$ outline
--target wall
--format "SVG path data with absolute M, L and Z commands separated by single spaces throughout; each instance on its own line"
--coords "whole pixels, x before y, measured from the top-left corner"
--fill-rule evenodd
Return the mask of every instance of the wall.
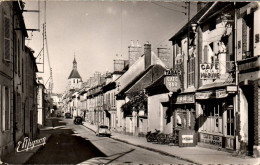
M 12 76 L 13 71 L 13 67 L 12 63 L 8 63 L 4 61 L 4 45 L 3 40 L 1 37 L 0 44 L 0 83 L 1 89 L 3 86 L 7 86 L 10 90 L 10 129 L 5 131 L 0 131 L 0 162 L 2 157 L 13 150 L 13 146 L 14 146 L 12 134 L 13 130 L 13 83 L 12 79 L 13 75 Z M 12 12 L 12 2 L 1 2 L 0 9 L 0 36 L 4 36 L 3 19 L 3 11 L 5 11 L 7 15 L 10 19 L 10 29 L 11 27 L 10 33 L 10 39 L 11 61 L 13 60 L 13 39 L 12 41 L 13 36 L 12 25 L 13 27 L 12 17 L 13 13 Z M 0 130 L 2 127 L 2 117 L 0 120 Z M 2 111 L 0 111 L 0 116 L 2 116 Z M 0 96 L 2 100 L 2 93 Z
M 148 99 L 148 131 L 150 131 L 154 132 L 155 130 L 155 129 L 163 131 L 164 130 L 163 125 L 163 121 L 162 104 L 160 103 L 164 102 L 168 102 L 169 101 L 168 94 L 158 94 L 160 95 L 149 96 Z
M 254 12 L 254 56 L 259 56 L 260 54 L 260 35 L 259 37 L 260 33 L 260 18 L 259 20 L 260 15 L 260 11 L 259 6 L 260 8 L 260 3 L 258 2 L 257 1 L 258 5 L 258 9 Z M 258 41 L 256 44 L 256 35 L 258 35 Z

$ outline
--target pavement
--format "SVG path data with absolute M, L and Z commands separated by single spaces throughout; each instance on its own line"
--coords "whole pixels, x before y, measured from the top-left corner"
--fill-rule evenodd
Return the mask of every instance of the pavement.
M 41 149 L 42 149 L 46 146 L 41 145 L 28 150 L 28 151 L 17 152 L 16 149 L 12 152 L 7 155 L 2 161 L 4 161 L 0 163 L 3 164 L 25 164 L 35 153 Z M 48 126 L 40 128 L 40 133 L 38 134 L 36 139 L 34 140 L 39 139 L 45 137 L 46 139 L 46 144 L 47 142 L 51 136 L 51 134 L 42 133 L 42 131 L 41 130 L 52 129 L 52 127 L 46 127 Z
M 247 156 L 241 157 L 242 156 L 237 156 L 233 153 L 206 148 L 200 147 L 199 146 L 193 147 L 186 147 L 172 146 L 159 144 L 149 143 L 147 142 L 145 137 L 140 137 L 127 135 L 119 133 L 113 132 L 112 130 L 112 134 L 111 138 L 115 140 L 119 141 L 139 147 L 165 155 L 178 158 L 179 159 L 187 161 L 194 164 L 260 164 L 260 158 L 255 158 Z M 88 128 L 92 131 L 95 132 L 97 128 L 97 126 L 95 125 L 91 125 L 91 124 L 87 122 L 83 122 L 83 125 Z

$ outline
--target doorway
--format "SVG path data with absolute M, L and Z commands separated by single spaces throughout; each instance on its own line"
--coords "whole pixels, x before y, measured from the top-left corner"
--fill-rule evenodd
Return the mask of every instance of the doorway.
M 254 121 L 254 114 L 255 116 L 254 109 L 254 89 L 253 85 L 249 85 L 242 88 L 242 89 L 247 101 L 248 105 L 248 150 L 250 155 L 253 154 L 254 137 L 254 126 L 255 128 Z

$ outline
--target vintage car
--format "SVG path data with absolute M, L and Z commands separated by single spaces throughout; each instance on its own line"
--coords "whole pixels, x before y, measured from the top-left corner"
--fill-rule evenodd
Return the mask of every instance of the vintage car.
M 65 113 L 65 118 L 72 118 L 72 117 L 71 113 Z
M 82 117 L 78 116 L 77 115 L 74 119 L 74 124 L 77 124 L 75 125 L 80 124 L 81 125 L 83 120 Z
M 98 125 L 97 131 L 96 132 L 96 136 L 109 136 L 110 138 L 111 134 L 111 131 L 110 131 L 108 126 L 104 125 Z

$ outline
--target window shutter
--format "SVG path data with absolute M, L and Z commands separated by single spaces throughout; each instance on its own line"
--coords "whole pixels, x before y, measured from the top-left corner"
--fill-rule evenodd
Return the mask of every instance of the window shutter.
M 208 61 L 208 45 L 205 45 L 204 48 L 204 63 L 207 63 Z
M 6 130 L 5 129 L 5 88 L 6 87 L 2 86 L 2 92 L 1 90 L 2 94 L 1 92 L 2 96 L 2 112 L 1 110 L 2 114 L 1 112 L 2 117 L 1 115 L 2 119 L 1 123 L 2 125 L 2 131 Z
M 0 120 L 0 124 L 2 128 L 1 128 L 3 131 L 2 127 L 3 129 L 2 124 L 2 113 L 3 109 L 2 104 L 2 96 L 3 98 L 2 93 L 2 87 L 0 84 L 0 117 L 1 115 Z
M 243 53 L 247 51 L 247 27 L 245 19 L 242 19 L 242 51 Z
M 10 61 L 10 52 L 11 54 L 10 48 L 10 44 L 11 46 L 10 41 L 10 19 L 8 17 L 4 17 L 4 60 L 9 61 Z
M 7 87 L 5 87 L 5 130 L 9 130 L 9 123 L 10 117 L 9 119 L 10 105 L 10 97 L 9 88 Z

